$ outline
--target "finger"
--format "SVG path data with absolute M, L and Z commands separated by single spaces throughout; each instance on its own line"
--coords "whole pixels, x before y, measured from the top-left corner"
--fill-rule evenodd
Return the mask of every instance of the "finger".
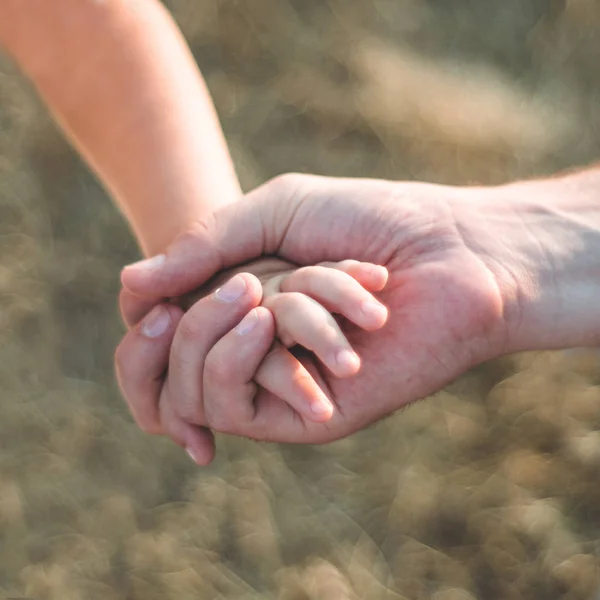
M 203 375 L 206 357 L 214 345 L 227 333 L 236 326 L 247 313 L 260 304 L 262 296 L 262 287 L 257 278 L 247 273 L 241 273 L 232 278 L 212 294 L 200 300 L 183 316 L 175 334 L 170 355 L 169 368 L 169 394 L 175 411 L 180 417 L 191 423 L 199 425 L 205 424 L 203 405 Z
M 264 202 L 251 202 L 245 201 L 220 210 L 218 218 L 215 212 L 209 219 L 200 221 L 177 237 L 165 253 L 126 266 L 121 272 L 121 284 L 135 294 L 152 299 L 180 296 L 203 285 L 215 275 L 226 268 L 241 264 L 266 254 L 276 254 L 276 239 L 269 243 L 266 233 L 269 229 L 269 223 L 275 215 Z M 287 212 L 293 218 L 295 202 L 281 211 L 276 215 L 285 219 Z M 270 186 L 266 185 L 253 192 L 261 190 L 268 192 Z
M 257 307 L 248 312 L 236 327 L 222 337 L 209 352 L 205 361 L 203 380 L 204 411 L 207 424 L 217 431 L 227 433 L 232 429 L 232 424 L 251 421 L 254 415 L 254 406 L 253 401 L 257 387 L 253 377 L 275 340 L 275 328 L 272 314 L 265 307 Z
M 291 292 L 300 293 L 310 297 L 320 304 L 328 311 L 342 315 L 359 327 L 369 331 L 375 331 L 384 325 L 388 317 L 386 307 L 381 303 L 357 281 L 351 275 L 335 268 L 330 268 L 322 266 L 315 266 L 301 268 L 284 277 L 280 284 L 280 292 Z
M 318 178 L 300 175 L 286 175 L 266 183 L 247 195 L 244 201 L 224 207 L 177 237 L 165 253 L 127 266 L 121 272 L 121 284 L 132 292 L 150 299 L 177 297 L 201 286 L 220 271 L 235 266 L 264 255 L 277 254 L 302 200 L 301 189 L 314 186 Z M 305 264 L 313 264 L 321 260 L 336 260 L 349 256 L 339 244 L 334 244 L 331 251 L 325 251 L 317 257 L 307 256 Z M 280 202 L 284 196 L 286 201 Z
M 147 433 L 166 435 L 185 448 L 196 463 L 202 465 L 209 464 L 214 457 L 214 437 L 208 429 L 195 427 L 178 418 L 174 413 L 169 402 L 165 402 L 165 381 L 164 376 L 168 362 L 170 346 L 177 326 L 182 316 L 182 311 L 176 307 L 167 305 L 159 305 L 133 330 L 129 332 L 117 349 L 115 356 L 116 373 L 120 388 L 128 404 L 133 417 L 140 428 Z
M 120 292 L 119 297 L 119 303 L 121 316 L 125 326 L 129 329 L 134 326 L 156 306 L 157 302 L 153 300 L 149 300 L 140 296 L 134 294 L 128 290 L 123 288 Z
M 159 406 L 161 423 L 162 423 L 164 432 L 173 442 L 185 449 L 190 458 L 197 464 L 203 466 L 210 464 L 214 458 L 215 454 L 215 441 L 214 436 L 211 430 L 205 427 L 199 427 L 191 424 L 182 419 L 176 414 L 168 392 L 168 384 L 167 384 L 161 397 Z
M 165 254 L 125 267 L 121 276 L 122 285 L 136 294 L 150 298 L 177 297 L 202 285 L 221 270 L 244 263 L 259 256 L 277 254 L 282 258 L 300 264 L 315 264 L 323 260 L 340 261 L 352 255 L 376 261 L 387 256 L 387 240 L 397 229 L 394 219 L 386 219 L 377 208 L 365 208 L 365 199 L 380 192 L 389 196 L 390 183 L 384 181 L 329 178 L 296 174 L 287 174 L 278 177 L 257 188 L 245 197 L 244 201 L 223 207 L 177 238 Z
M 280 293 L 264 299 L 263 305 L 274 313 L 277 335 L 284 345 L 289 347 L 297 344 L 311 351 L 338 377 L 346 377 L 356 374 L 360 367 L 360 359 L 352 349 L 348 341 L 334 318 L 326 309 L 313 299 L 303 294 L 295 293 Z
M 295 372 L 296 366 L 288 374 L 281 377 L 281 364 L 277 358 L 271 365 L 261 364 L 255 377 L 262 382 L 257 388 L 253 401 L 254 412 L 251 420 L 230 420 L 226 423 L 227 429 L 222 432 L 247 437 L 265 442 L 306 443 L 320 443 L 338 438 L 340 432 L 345 431 L 345 417 L 339 409 L 329 408 L 322 418 L 308 417 L 305 409 L 306 405 L 301 402 L 296 406 L 304 408 L 302 413 L 281 397 L 288 396 L 289 383 Z M 301 361 L 301 367 L 306 370 L 320 389 L 328 389 L 311 357 Z
M 125 336 L 115 351 L 115 369 L 120 389 L 138 426 L 146 433 L 163 434 L 158 407 L 164 376 L 169 360 L 169 352 L 176 328 L 182 316 L 182 311 L 175 306 L 159 305 L 137 326 Z
M 327 421 L 333 416 L 333 405 L 313 377 L 299 360 L 292 355 L 290 351 L 277 342 L 273 347 L 256 372 L 255 381 L 266 390 L 284 401 L 298 413 L 307 419 L 318 423 Z
M 338 262 L 323 262 L 318 265 L 327 267 L 345 272 L 357 281 L 363 287 L 372 292 L 378 292 L 383 290 L 387 283 L 389 276 L 387 268 L 383 266 L 367 262 L 362 262 L 350 259 Z
M 265 307 L 259 307 L 249 312 L 236 328 L 227 334 L 216 344 L 207 357 L 204 373 L 205 414 L 208 425 L 217 431 L 228 433 L 236 432 L 242 424 L 249 424 L 255 416 L 254 398 L 257 392 L 257 384 L 263 386 L 308 419 L 319 423 L 330 418 L 333 411 L 332 405 L 306 370 L 288 351 L 275 341 L 275 326 L 272 314 Z
M 234 253 L 230 260 L 224 260 L 219 248 L 220 238 L 217 232 L 211 231 L 207 223 L 199 222 L 193 228 L 179 235 L 167 250 L 165 254 L 161 254 L 124 267 L 121 273 L 121 285 L 135 294 L 155 301 L 160 298 L 179 297 L 201 287 L 226 267 L 243 263 L 264 253 L 252 243 L 247 252 Z M 258 213 L 248 220 L 249 229 L 254 225 L 258 236 L 258 241 L 262 239 L 260 216 Z M 238 255 L 240 260 L 234 260 Z M 214 224 L 214 220 L 209 221 Z

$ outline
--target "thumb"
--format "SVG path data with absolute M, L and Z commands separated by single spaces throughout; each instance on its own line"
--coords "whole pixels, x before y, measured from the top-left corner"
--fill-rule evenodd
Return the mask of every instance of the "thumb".
M 261 188 L 252 193 L 259 195 L 254 198 L 246 198 L 233 205 L 229 205 L 196 223 L 187 231 L 179 235 L 163 254 L 149 258 L 125 267 L 121 274 L 121 282 L 124 289 L 137 296 L 154 300 L 180 296 L 202 286 L 221 270 L 244 263 L 268 253 L 275 253 L 278 247 L 273 238 L 269 248 L 266 243 L 266 232 L 275 228 L 268 225 L 269 206 L 268 197 L 259 194 Z
M 214 237 L 205 222 L 198 222 L 189 230 L 179 235 L 164 253 L 140 261 L 127 266 L 121 271 L 121 284 L 128 293 L 148 300 L 159 301 L 165 298 L 176 297 L 193 290 L 203 284 L 221 269 L 221 258 L 213 240 Z

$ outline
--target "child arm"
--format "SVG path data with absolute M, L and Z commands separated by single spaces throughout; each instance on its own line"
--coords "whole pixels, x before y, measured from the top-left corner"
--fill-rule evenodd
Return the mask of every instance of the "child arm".
M 201 75 L 183 37 L 166 9 L 156 0 L 0 0 L 0 42 L 32 82 L 66 134 L 98 176 L 127 219 L 144 253 L 151 256 L 163 251 L 176 236 L 196 219 L 224 204 L 237 200 L 241 192 L 215 110 Z

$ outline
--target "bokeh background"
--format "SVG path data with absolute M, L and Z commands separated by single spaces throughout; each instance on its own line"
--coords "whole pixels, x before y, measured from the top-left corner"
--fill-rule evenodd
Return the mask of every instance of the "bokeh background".
M 600 538 L 600 362 L 594 352 L 525 354 L 482 365 L 435 396 L 349 439 L 324 447 L 273 446 L 219 437 L 219 457 L 209 469 L 198 470 L 176 446 L 138 433 L 119 397 L 112 373 L 112 352 L 122 333 L 115 302 L 120 266 L 139 257 L 132 236 L 101 188 L 64 141 L 27 83 L 4 56 L 0 72 L 0 594 L 46 600 L 166 600 L 217 599 L 348 600 L 588 599 L 598 597 Z M 456 183 L 495 183 L 589 163 L 600 156 L 600 3 L 594 0 L 170 0 L 167 4 L 182 27 L 212 91 L 246 190 L 285 170 Z

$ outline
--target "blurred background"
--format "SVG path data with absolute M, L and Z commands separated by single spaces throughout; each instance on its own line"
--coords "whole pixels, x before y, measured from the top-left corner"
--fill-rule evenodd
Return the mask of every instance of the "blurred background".
M 119 396 L 112 373 L 112 353 L 122 333 L 115 300 L 120 266 L 139 257 L 132 236 L 101 188 L 66 144 L 27 83 L 5 57 L 0 69 L 0 596 L 26 595 L 36 600 L 170 600 L 213 599 L 351 600 L 594 599 L 600 582 L 600 360 L 591 352 L 532 354 L 498 360 L 475 369 L 435 397 L 346 440 L 324 447 L 273 446 L 220 437 L 218 458 L 209 469 L 199 470 L 178 447 L 138 432 Z M 595 0 L 172 0 L 168 2 L 208 80 L 246 191 L 285 170 L 454 183 L 496 183 L 589 163 L 600 157 L 600 4 Z

